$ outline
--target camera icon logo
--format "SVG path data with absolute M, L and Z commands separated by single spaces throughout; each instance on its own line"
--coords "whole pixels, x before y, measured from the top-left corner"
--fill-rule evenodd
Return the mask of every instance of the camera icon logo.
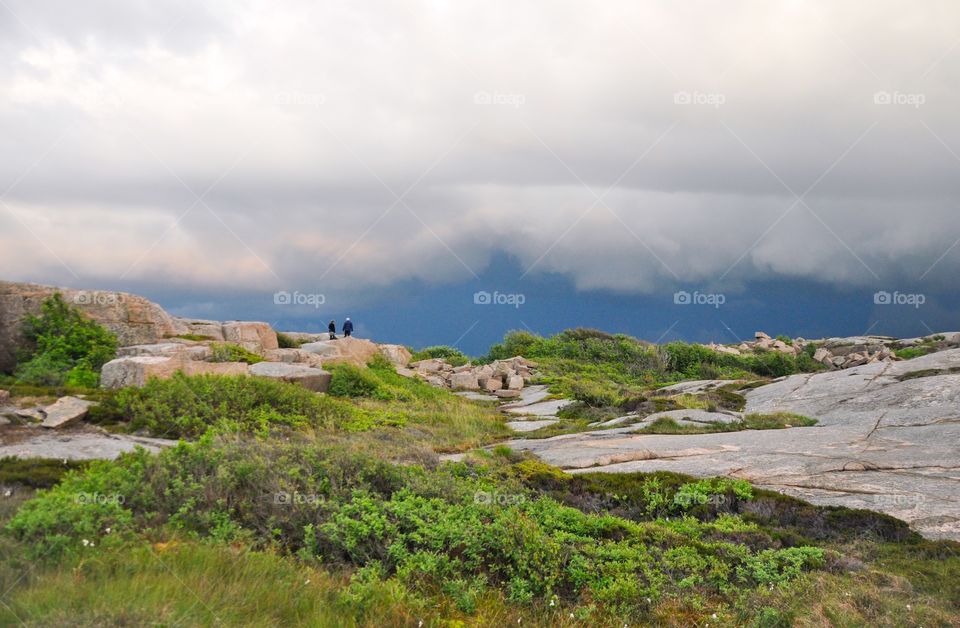
M 278 305 L 288 305 L 292 303 L 292 296 L 290 292 L 284 291 L 279 291 L 274 294 L 274 303 Z
M 691 294 L 686 291 L 679 291 L 674 293 L 673 299 L 675 304 L 682 305 L 686 305 L 692 302 Z
M 892 96 L 890 92 L 883 91 L 879 91 L 874 94 L 874 103 L 878 105 L 888 105 L 892 103 Z
M 884 291 L 879 291 L 874 294 L 874 303 L 878 305 L 887 305 L 892 303 L 892 296 L 890 292 Z
M 280 505 L 288 505 L 292 503 L 291 494 L 286 492 L 281 491 L 274 494 L 274 503 Z
M 492 296 L 490 292 L 484 291 L 479 291 L 474 294 L 473 298 L 474 304 L 481 305 L 486 305 L 492 303 Z

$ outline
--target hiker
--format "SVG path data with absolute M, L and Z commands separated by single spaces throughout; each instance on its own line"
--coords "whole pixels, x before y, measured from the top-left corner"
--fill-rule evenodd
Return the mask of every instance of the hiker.
M 333 340 L 337 339 L 336 334 L 336 325 L 335 320 L 331 320 L 328 325 L 329 339 Z
M 348 337 L 352 335 L 353 328 L 353 324 L 350 317 L 346 317 L 345 321 L 343 325 L 343 329 L 342 329 L 344 336 Z

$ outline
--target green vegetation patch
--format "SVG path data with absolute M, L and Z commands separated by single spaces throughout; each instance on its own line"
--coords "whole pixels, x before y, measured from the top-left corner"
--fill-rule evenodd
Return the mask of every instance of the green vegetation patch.
M 99 384 L 99 369 L 116 355 L 117 339 L 113 334 L 65 302 L 58 292 L 43 301 L 40 316 L 29 315 L 24 318 L 22 330 L 25 347 L 18 357 L 19 362 L 14 373 L 18 383 L 45 386 L 66 386 L 94 388 Z
M 243 362 L 249 364 L 255 364 L 264 360 L 263 357 L 235 343 L 217 343 L 212 345 L 212 355 L 209 361 L 216 362 Z

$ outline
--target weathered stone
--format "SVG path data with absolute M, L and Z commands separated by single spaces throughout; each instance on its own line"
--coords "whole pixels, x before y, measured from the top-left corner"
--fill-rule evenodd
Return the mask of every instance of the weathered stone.
M 369 340 L 351 336 L 338 338 L 337 340 L 322 340 L 301 345 L 300 349 L 312 353 L 320 355 L 323 360 L 324 364 L 335 364 L 346 363 L 363 367 L 379 352 L 378 345 Z
M 520 389 L 501 389 L 494 392 L 495 396 L 502 399 L 507 398 L 520 398 Z
M 476 375 L 471 371 L 467 371 L 463 372 L 458 372 L 453 374 L 450 380 L 450 387 L 454 390 L 479 390 L 479 386 Z
M 208 360 L 212 355 L 212 350 L 208 345 L 169 342 L 143 345 L 135 345 L 118 348 L 117 357 L 152 356 L 182 356 L 186 359 L 199 360 Z
M 531 432 L 554 424 L 559 421 L 556 419 L 544 419 L 542 420 L 532 420 L 507 422 L 505 426 L 516 432 Z
M 309 390 L 317 392 L 327 392 L 331 379 L 331 374 L 320 369 L 300 365 L 271 362 L 260 362 L 250 366 L 249 371 L 250 375 L 280 380 L 299 385 Z
M 6 390 L 0 389 L 0 405 L 4 405 L 8 403 L 11 397 L 10 392 Z
M 499 390 L 503 387 L 502 380 L 497 377 L 489 377 L 483 382 L 482 389 L 493 392 Z
M 12 370 L 16 362 L 16 354 L 22 343 L 21 324 L 27 314 L 39 315 L 43 301 L 57 292 L 61 293 L 65 301 L 116 334 L 120 345 L 148 344 L 160 342 L 165 338 L 186 333 L 187 329 L 185 325 L 165 312 L 161 307 L 140 296 L 110 291 L 86 291 L 33 284 L 0 281 L 0 371 Z
M 414 377 L 417 372 L 412 369 L 397 366 L 394 370 L 400 375 L 406 377 Z
M 443 368 L 445 363 L 441 359 L 435 358 L 431 358 L 409 363 L 409 366 L 422 373 L 439 373 Z
M 532 451 L 546 462 L 578 472 L 640 472 L 669 471 L 702 477 L 727 476 L 748 480 L 760 487 L 788 493 L 818 504 L 877 510 L 904 519 L 926 537 L 960 540 L 960 513 L 957 444 L 960 440 L 960 374 L 949 371 L 960 366 L 960 349 L 952 349 L 905 361 L 879 362 L 842 371 L 793 375 L 746 392 L 746 413 L 790 412 L 818 419 L 817 426 L 779 430 L 753 430 L 682 436 L 629 434 L 635 426 L 538 440 L 514 440 L 508 446 Z M 931 371 L 929 376 L 899 380 L 908 373 Z
M 506 388 L 513 390 L 519 390 L 523 388 L 524 384 L 523 376 L 516 375 L 512 376 L 507 379 Z
M 816 362 L 831 365 L 832 354 L 826 349 L 822 347 L 816 349 L 813 358 Z
M 222 323 L 218 321 L 187 319 L 178 319 L 187 329 L 186 334 L 197 336 L 202 336 L 212 341 L 225 341 Z
M 405 346 L 396 344 L 384 344 L 378 346 L 379 353 L 385 357 L 390 362 L 396 366 L 404 367 L 408 365 L 412 356 L 411 352 Z
M 53 404 L 44 409 L 45 417 L 41 425 L 43 428 L 60 428 L 80 420 L 88 413 L 89 408 L 95 404 L 92 402 L 75 397 L 67 396 L 59 399 Z
M 279 348 L 276 332 L 267 323 L 247 321 L 233 321 L 223 323 L 222 328 L 224 341 L 238 344 L 251 351 L 258 353 Z
M 11 456 L 24 459 L 37 458 L 79 460 L 102 459 L 113 459 L 124 453 L 131 452 L 140 446 L 155 453 L 165 447 L 176 445 L 178 441 L 119 434 L 111 434 L 97 428 L 81 424 L 64 431 L 35 430 L 33 435 L 25 440 L 8 443 L 0 443 L 0 458 Z
M 317 368 L 321 368 L 323 361 L 319 355 L 301 349 L 289 348 L 269 350 L 264 352 L 264 358 L 270 362 L 276 362 L 290 364 L 299 364 L 305 366 Z
M 101 386 L 110 389 L 116 389 L 128 386 L 142 387 L 151 378 L 167 379 L 179 371 L 187 375 L 215 374 L 220 375 L 245 375 L 248 370 L 248 365 L 240 362 L 228 362 L 214 363 L 184 359 L 180 356 L 137 356 L 117 358 L 104 365 L 101 372 Z
M 771 337 L 769 335 L 762 331 L 759 331 L 755 332 L 755 339 L 758 340 L 771 340 Z

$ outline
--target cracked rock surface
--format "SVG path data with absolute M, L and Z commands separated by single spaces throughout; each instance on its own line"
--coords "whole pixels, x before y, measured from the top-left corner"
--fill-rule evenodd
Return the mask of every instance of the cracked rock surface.
M 530 450 L 547 462 L 574 472 L 622 472 L 667 470 L 697 476 L 728 476 L 747 480 L 760 487 L 777 490 L 818 504 L 877 510 L 904 520 L 926 537 L 960 540 L 960 348 L 899 362 L 875 363 L 840 371 L 792 376 L 748 391 L 746 413 L 792 412 L 818 419 L 817 426 L 777 430 L 745 431 L 695 435 L 633 435 L 625 428 L 565 435 L 541 440 L 517 439 L 508 443 L 512 448 Z

